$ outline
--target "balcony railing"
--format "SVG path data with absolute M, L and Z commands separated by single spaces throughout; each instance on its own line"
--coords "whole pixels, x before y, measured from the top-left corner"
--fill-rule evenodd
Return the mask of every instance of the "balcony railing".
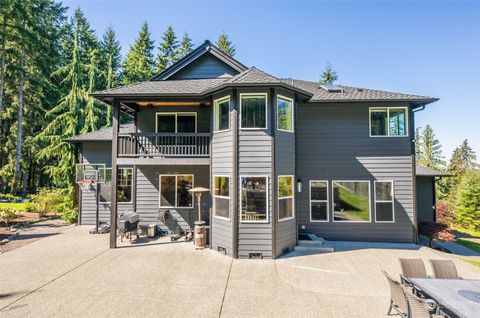
M 130 133 L 128 134 L 120 134 L 118 141 L 118 153 L 119 157 L 209 157 L 210 133 L 179 133 L 175 134 L 157 133 Z

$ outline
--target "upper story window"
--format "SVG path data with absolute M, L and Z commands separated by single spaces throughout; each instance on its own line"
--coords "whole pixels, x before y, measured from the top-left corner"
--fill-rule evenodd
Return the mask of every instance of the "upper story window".
M 293 132 L 293 111 L 294 104 L 293 99 L 278 95 L 277 98 L 277 129 L 282 131 Z
M 266 116 L 267 118 L 267 94 L 261 93 L 257 93 L 253 94 L 240 94 L 240 105 L 241 109 L 240 113 L 241 119 L 241 129 L 266 129 L 267 127 Z
M 215 100 L 214 103 L 214 131 L 217 132 L 225 131 L 230 129 L 230 121 L 229 117 L 230 103 L 230 97 L 228 96 L 223 98 Z
M 370 136 L 408 136 L 408 114 L 407 107 L 370 107 Z
M 193 112 L 183 112 L 181 113 L 156 113 L 156 133 L 197 133 L 197 114 Z

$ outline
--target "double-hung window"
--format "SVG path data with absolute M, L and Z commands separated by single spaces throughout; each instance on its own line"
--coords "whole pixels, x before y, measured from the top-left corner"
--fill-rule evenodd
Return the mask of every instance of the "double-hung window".
M 282 131 L 293 132 L 294 119 L 293 114 L 294 110 L 294 104 L 293 99 L 278 95 L 277 98 L 277 129 Z
M 252 176 L 241 176 L 241 222 L 268 222 L 268 193 L 267 195 L 268 187 L 268 177 Z
M 310 180 L 310 218 L 311 222 L 325 222 L 329 220 L 328 209 L 328 181 L 314 180 Z
M 229 116 L 230 106 L 230 97 L 228 96 L 223 98 L 215 100 L 214 103 L 214 131 L 217 132 L 226 131 L 230 129 L 230 120 Z
M 254 94 L 240 94 L 240 103 L 241 129 L 267 129 L 267 94 L 261 93 L 256 93 Z
M 394 185 L 393 181 L 378 180 L 374 182 L 375 186 L 375 218 L 376 222 L 394 222 Z
M 214 215 L 219 218 L 230 219 L 230 177 L 226 176 L 214 176 Z
M 370 136 L 408 136 L 408 111 L 407 107 L 370 107 Z
M 118 168 L 117 181 L 117 203 L 128 203 L 132 202 L 133 186 L 133 168 Z M 111 189 L 112 185 L 111 181 L 112 177 L 112 169 L 108 167 L 105 171 L 105 182 L 100 184 L 99 193 L 99 201 L 105 203 L 111 203 Z
M 334 222 L 370 222 L 370 181 L 332 181 L 333 197 L 333 204 Z
M 294 181 L 293 183 L 294 177 L 292 176 L 278 176 L 278 203 L 279 215 L 278 217 L 280 221 L 283 220 L 292 219 L 294 216 Z
M 192 194 L 188 190 L 192 189 L 194 180 L 193 175 L 160 175 L 159 181 L 160 183 L 160 207 L 193 208 L 193 201 Z

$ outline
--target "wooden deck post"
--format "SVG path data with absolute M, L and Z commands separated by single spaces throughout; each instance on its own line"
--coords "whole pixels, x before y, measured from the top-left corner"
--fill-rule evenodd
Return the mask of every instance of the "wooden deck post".
M 231 97 L 232 105 L 232 123 L 233 145 L 233 156 L 232 187 L 233 208 L 232 211 L 232 242 L 233 240 L 232 254 L 233 258 L 238 258 L 238 249 L 239 211 L 239 204 L 240 204 L 238 187 L 239 189 L 238 162 L 238 149 L 239 121 L 238 114 L 239 108 L 238 103 L 239 105 L 237 90 L 233 88 Z
M 111 165 L 112 169 L 111 182 L 112 185 L 111 190 L 111 203 L 110 226 L 110 248 L 116 248 L 117 242 L 117 228 L 116 224 L 117 218 L 117 210 L 118 206 L 117 201 L 117 180 L 118 170 L 117 166 L 118 146 L 118 139 L 120 115 L 120 103 L 118 100 L 114 100 L 112 105 L 113 115 L 113 119 L 112 126 L 113 130 L 112 135 L 112 156 Z

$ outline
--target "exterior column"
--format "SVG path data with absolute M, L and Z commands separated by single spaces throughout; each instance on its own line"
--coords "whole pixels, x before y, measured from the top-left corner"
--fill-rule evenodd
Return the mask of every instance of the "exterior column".
M 238 258 L 238 235 L 239 225 L 238 227 L 239 219 L 239 192 L 238 190 L 239 186 L 238 163 L 238 140 L 239 128 L 238 109 L 239 111 L 238 102 L 238 97 L 237 90 L 233 89 L 231 97 L 232 105 L 232 122 L 233 144 L 233 160 L 232 183 L 232 196 L 233 200 L 232 219 L 232 243 L 233 241 L 232 254 L 233 258 Z
M 277 256 L 276 247 L 276 243 L 277 211 L 277 183 L 275 161 L 275 146 L 276 118 L 276 91 L 272 88 L 269 92 L 270 115 L 271 145 L 271 153 L 272 163 L 271 167 L 272 171 L 271 189 L 272 193 L 271 213 L 272 235 L 272 259 L 275 259 Z
M 118 207 L 117 196 L 117 181 L 118 169 L 117 165 L 118 147 L 118 135 L 119 131 L 120 111 L 120 103 L 118 100 L 114 100 L 112 106 L 113 116 L 112 129 L 113 127 L 112 136 L 112 158 L 111 162 L 112 170 L 111 182 L 112 186 L 111 191 L 111 203 L 110 226 L 110 248 L 116 248 L 117 244 L 117 211 Z

